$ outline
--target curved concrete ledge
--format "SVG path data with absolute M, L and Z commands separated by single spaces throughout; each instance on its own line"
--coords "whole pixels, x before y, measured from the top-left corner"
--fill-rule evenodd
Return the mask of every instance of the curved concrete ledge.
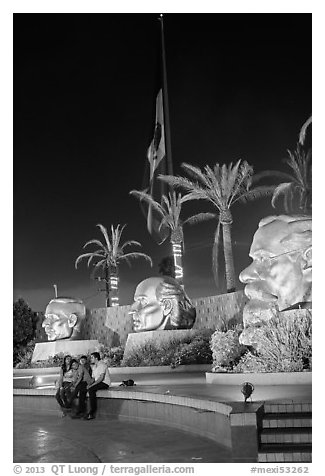
M 208 372 L 211 368 L 211 364 L 197 364 L 195 365 L 181 365 L 175 368 L 171 368 L 170 366 L 157 366 L 135 367 L 110 367 L 109 371 L 111 375 L 140 374 L 152 374 L 171 373 L 169 374 L 178 373 L 203 372 Z M 13 368 L 13 376 L 32 376 L 42 374 L 47 375 L 51 374 L 58 375 L 61 368 L 57 367 L 49 367 L 45 368 L 39 368 L 19 369 Z
M 232 411 L 232 406 L 215 401 L 205 400 L 197 398 L 165 394 L 153 393 L 137 390 L 127 390 L 122 387 L 114 390 L 102 391 L 97 391 L 98 401 L 98 409 L 97 414 L 98 418 L 133 420 L 161 425 L 165 425 L 208 438 L 227 448 L 232 448 L 230 415 Z M 26 411 L 33 409 L 42 412 L 60 412 L 55 397 L 55 389 L 51 388 L 43 389 L 14 389 L 14 408 L 20 408 Z
M 193 408 L 204 411 L 217 412 L 228 417 L 232 410 L 232 406 L 217 401 L 205 400 L 197 398 L 160 393 L 152 393 L 139 390 L 134 390 L 121 388 L 117 388 L 113 390 L 101 390 L 97 392 L 97 396 L 101 399 L 113 399 L 136 400 L 144 402 L 156 402 L 179 406 L 183 406 Z M 54 396 L 56 391 L 54 388 L 30 389 L 21 389 L 17 388 L 12 390 L 14 396 Z
M 306 372 L 260 373 L 222 373 L 206 372 L 206 382 L 211 384 L 228 385 L 240 385 L 247 381 L 248 381 L 254 385 L 312 385 L 312 372 Z

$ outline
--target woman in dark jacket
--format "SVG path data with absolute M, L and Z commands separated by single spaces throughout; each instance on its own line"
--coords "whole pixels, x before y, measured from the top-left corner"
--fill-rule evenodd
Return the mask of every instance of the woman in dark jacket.
M 68 404 L 65 392 L 67 386 L 68 388 L 71 384 L 69 377 L 69 372 L 71 371 L 72 359 L 71 355 L 65 355 L 63 363 L 60 369 L 60 375 L 58 380 L 56 384 L 56 388 L 57 390 L 55 396 L 56 399 L 59 404 L 62 411 L 62 416 L 66 416 L 67 412 L 66 411 Z

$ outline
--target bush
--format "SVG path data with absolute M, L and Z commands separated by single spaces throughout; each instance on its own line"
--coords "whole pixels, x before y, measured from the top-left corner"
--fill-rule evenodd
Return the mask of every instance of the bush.
M 121 346 L 109 348 L 109 347 L 102 346 L 99 350 L 101 357 L 109 367 L 119 367 L 123 358 L 124 352 L 124 347 Z
M 312 325 L 311 312 L 304 314 L 295 314 L 291 317 L 282 318 L 278 315 L 270 320 L 263 326 L 257 330 L 258 344 L 254 354 L 248 355 L 239 364 L 235 371 L 242 371 L 246 372 L 253 371 L 280 372 L 298 372 L 306 370 L 311 370 L 312 354 Z M 255 366 L 257 366 L 257 370 L 249 370 Z M 260 371 L 260 366 L 265 369 Z
M 239 361 L 242 356 L 247 351 L 247 347 L 239 343 L 239 336 L 242 330 L 241 326 L 237 325 L 235 327 L 224 332 L 219 330 L 215 331 L 211 338 L 211 344 L 213 363 L 212 372 L 223 372 L 232 371 L 234 367 Z
M 212 331 L 208 331 L 201 334 L 196 335 L 192 341 L 188 343 L 181 343 L 176 353 L 172 359 L 171 364 L 172 367 L 176 367 L 178 365 L 203 364 L 212 364 L 212 351 L 210 346 L 210 342 Z
M 28 345 L 23 347 L 20 353 L 17 358 L 18 362 L 16 363 L 15 368 L 40 368 L 59 367 L 62 365 L 64 357 L 68 353 L 59 353 L 45 360 L 37 361 L 32 363 L 31 360 L 35 345 L 35 341 L 31 341 Z M 104 346 L 101 343 L 98 349 L 102 359 L 106 362 L 109 367 L 115 367 L 119 366 L 123 357 L 124 348 L 120 347 L 110 348 Z M 79 360 L 82 354 L 72 356 L 76 359 Z M 87 356 L 90 361 L 90 352 Z
M 174 368 L 179 365 L 202 364 L 207 364 L 212 363 L 212 354 L 209 343 L 212 332 L 212 330 L 205 330 L 193 336 L 189 335 L 185 338 L 181 339 L 174 339 L 168 342 L 158 344 L 154 341 L 145 342 L 144 344 L 133 349 L 131 353 L 122 361 L 122 366 L 136 367 L 141 366 L 160 366 L 169 365 Z
M 27 344 L 23 345 L 16 345 L 13 350 L 13 355 L 14 367 L 19 368 L 30 368 L 31 366 L 31 360 L 35 346 L 35 340 L 30 340 Z
M 37 315 L 28 305 L 22 298 L 20 298 L 13 303 L 13 338 L 14 348 L 18 345 L 24 345 L 34 337 L 35 326 Z
M 237 373 L 257 373 L 270 372 L 267 363 L 260 357 L 256 355 L 249 351 L 246 352 L 241 358 L 237 365 L 233 366 L 233 371 Z

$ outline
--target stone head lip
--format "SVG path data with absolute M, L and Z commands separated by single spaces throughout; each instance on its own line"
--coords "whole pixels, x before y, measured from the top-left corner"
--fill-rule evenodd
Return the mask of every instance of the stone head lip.
M 252 284 L 247 284 L 245 287 L 244 291 L 246 296 L 250 299 L 258 300 L 261 301 L 276 302 L 278 298 L 277 296 L 267 291 L 260 287 L 260 285 Z

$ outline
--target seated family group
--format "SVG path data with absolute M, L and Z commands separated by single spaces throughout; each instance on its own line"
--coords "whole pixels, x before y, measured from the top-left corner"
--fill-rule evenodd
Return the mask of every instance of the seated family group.
M 60 370 L 60 375 L 56 385 L 57 390 L 55 396 L 59 404 L 62 411 L 62 415 L 65 417 L 70 410 L 75 399 L 78 398 L 77 412 L 71 418 L 82 418 L 90 420 L 95 418 L 97 409 L 97 399 L 96 394 L 97 390 L 108 389 L 110 385 L 110 377 L 107 365 L 100 358 L 99 352 L 93 352 L 90 357 L 90 364 L 86 355 L 79 358 L 79 362 L 71 357 L 70 355 L 66 355 Z M 87 413 L 87 405 L 86 398 L 88 393 L 89 399 L 89 410 Z

